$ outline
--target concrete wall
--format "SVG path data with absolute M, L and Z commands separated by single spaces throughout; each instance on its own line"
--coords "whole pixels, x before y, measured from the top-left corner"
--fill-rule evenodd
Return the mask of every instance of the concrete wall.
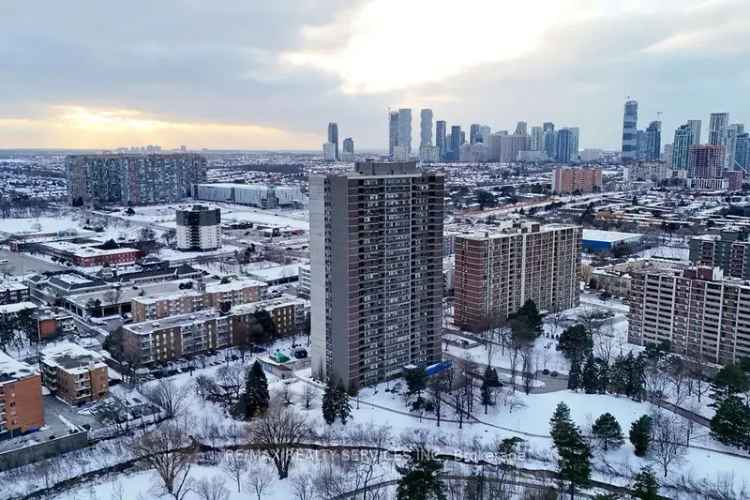
M 58 455 L 86 447 L 89 443 L 87 432 L 83 431 L 73 434 L 69 434 L 55 439 L 42 442 L 29 446 L 5 452 L 0 454 L 0 471 L 4 471 Z

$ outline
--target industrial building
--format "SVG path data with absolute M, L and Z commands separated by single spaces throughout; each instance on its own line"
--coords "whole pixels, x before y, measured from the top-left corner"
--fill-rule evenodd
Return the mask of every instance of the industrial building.
M 284 186 L 276 186 L 260 184 L 216 183 L 214 184 L 198 184 L 194 190 L 194 197 L 199 200 L 206 201 L 234 203 L 262 208 L 291 207 L 301 206 L 304 202 L 304 198 L 299 186 L 292 185 Z
M 613 250 L 617 245 L 638 243 L 642 239 L 642 234 L 636 233 L 628 233 L 611 231 L 584 229 L 582 237 L 582 248 L 590 252 L 605 252 Z

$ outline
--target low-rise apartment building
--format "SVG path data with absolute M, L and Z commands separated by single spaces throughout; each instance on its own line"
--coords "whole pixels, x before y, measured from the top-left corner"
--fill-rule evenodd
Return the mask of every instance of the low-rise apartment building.
M 211 308 L 230 308 L 235 305 L 256 302 L 264 297 L 267 284 L 263 282 L 251 279 L 244 279 L 223 283 L 214 283 L 203 286 L 199 284 L 194 288 L 190 288 L 166 294 L 159 294 L 157 290 L 148 295 L 134 297 L 131 301 L 131 311 L 134 321 L 141 321 L 154 320 L 176 315 L 192 313 L 199 310 Z
M 454 283 L 455 292 L 454 321 L 458 327 L 472 331 L 483 331 L 492 321 L 504 321 L 511 314 L 516 311 L 528 300 L 533 300 L 540 310 L 559 311 L 578 306 L 579 290 L 577 273 L 580 260 L 582 231 L 580 226 L 554 224 L 542 226 L 537 223 L 515 224 L 498 231 L 456 236 Z
M 11 434 L 28 432 L 40 429 L 44 424 L 44 417 L 40 374 L 36 369 L 26 363 L 20 362 L 0 351 L 0 437 Z
M 71 341 L 65 340 L 47 344 L 40 353 L 40 363 L 44 385 L 59 398 L 71 405 L 80 405 L 106 397 L 109 391 L 109 384 L 108 369 L 102 356 Z
M 29 288 L 27 285 L 14 281 L 4 281 L 0 283 L 0 305 L 28 301 L 30 297 L 29 292 Z
M 134 323 L 123 326 L 123 351 L 130 357 L 134 357 L 144 364 L 169 361 L 185 356 L 194 355 L 211 350 L 230 346 L 232 342 L 232 318 L 228 315 L 224 315 L 212 308 L 188 314 L 167 317 L 162 319 Z
M 122 327 L 123 339 L 123 348 L 126 354 L 137 359 L 143 364 L 168 361 L 238 344 L 244 327 L 257 312 L 263 310 L 269 313 L 278 336 L 285 336 L 296 334 L 305 316 L 306 301 L 294 299 L 279 298 L 234 306 L 230 311 L 222 312 L 214 308 L 197 311 L 187 314 L 171 316 L 160 319 L 128 324 Z
M 283 337 L 298 334 L 305 319 L 306 311 L 306 302 L 302 300 L 283 298 L 266 300 L 242 305 L 233 308 L 231 312 L 235 322 L 234 324 L 235 328 L 240 324 L 247 321 L 248 316 L 262 310 L 268 312 L 270 316 L 276 331 L 276 335 Z M 238 341 L 235 335 L 235 343 Z
M 631 281 L 628 342 L 640 345 L 669 341 L 672 351 L 686 356 L 699 358 L 706 362 L 720 364 L 737 361 L 741 358 L 750 358 L 750 285 L 736 279 L 725 279 L 720 268 L 693 267 L 685 270 L 644 270 L 633 273 Z

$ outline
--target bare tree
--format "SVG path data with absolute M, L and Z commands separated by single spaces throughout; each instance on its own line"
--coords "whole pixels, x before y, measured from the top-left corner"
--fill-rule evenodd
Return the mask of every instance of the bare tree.
M 248 472 L 246 481 L 249 489 L 255 492 L 258 500 L 262 500 L 262 496 L 263 492 L 268 490 L 274 480 L 271 472 L 265 467 L 260 464 L 254 464 Z
M 153 430 L 147 431 L 136 437 L 131 444 L 131 449 L 134 455 L 142 460 L 155 470 L 166 493 L 176 500 L 183 500 L 190 490 L 188 478 L 194 454 L 194 447 L 184 429 L 184 424 L 172 421 L 165 423 Z
M 230 395 L 230 401 L 234 402 L 238 401 L 245 382 L 245 369 L 240 363 L 222 365 L 216 372 L 219 385 Z
M 533 381 L 535 378 L 535 370 L 532 355 L 532 345 L 527 345 L 520 351 L 521 363 L 521 373 L 524 391 L 526 395 L 530 394 Z
M 195 483 L 195 492 L 200 496 L 201 500 L 229 500 L 230 492 L 224 485 L 224 480 L 219 476 L 215 476 L 210 479 L 206 478 L 199 480 Z
M 664 473 L 664 477 L 667 477 L 670 465 L 679 461 L 686 451 L 684 444 L 680 441 L 684 433 L 678 416 L 662 411 L 657 411 L 652 416 L 652 433 L 650 449 L 655 460 L 661 467 Z
M 55 457 L 53 458 L 47 459 L 37 462 L 32 466 L 32 470 L 34 477 L 41 478 L 46 489 L 48 489 L 56 482 L 58 477 L 61 473 L 61 467 L 62 465 L 59 457 Z
M 303 398 L 305 406 L 305 409 L 310 409 L 313 400 L 315 396 L 315 390 L 310 384 L 304 383 L 303 386 Z
M 435 415 L 437 420 L 437 427 L 440 427 L 442 412 L 442 400 L 447 390 L 447 378 L 441 374 L 436 376 L 435 376 L 429 381 L 427 389 L 431 397 Z
M 246 458 L 240 450 L 233 450 L 226 452 L 221 464 L 221 466 L 225 473 L 236 482 L 238 494 L 241 492 L 241 480 L 244 473 L 248 468 L 248 464 Z
M 294 492 L 296 500 L 314 500 L 315 496 L 314 480 L 312 475 L 308 473 L 303 473 L 293 478 L 292 483 L 292 488 Z
M 185 384 L 178 386 L 175 382 L 165 379 L 161 379 L 153 385 L 144 390 L 144 396 L 153 403 L 161 407 L 165 411 L 167 419 L 181 416 L 186 409 L 189 402 L 189 398 L 191 389 L 190 384 Z
M 274 464 L 277 470 L 280 479 L 285 479 L 288 475 L 291 462 L 296 449 L 302 442 L 304 438 L 310 435 L 310 429 L 304 418 L 290 407 L 284 407 L 274 402 L 263 418 L 256 419 L 249 430 L 251 441 L 260 447 L 258 448 L 266 453 Z
M 612 322 L 608 322 L 597 330 L 596 334 L 593 338 L 594 342 L 594 352 L 595 356 L 604 360 L 609 365 L 617 347 L 621 345 L 621 343 L 615 334 Z

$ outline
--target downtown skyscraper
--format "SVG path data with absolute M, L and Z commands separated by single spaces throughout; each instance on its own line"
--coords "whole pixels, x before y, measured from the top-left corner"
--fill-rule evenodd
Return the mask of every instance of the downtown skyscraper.
M 424 146 L 432 146 L 433 111 L 430 109 L 422 109 L 420 113 L 420 148 Z
M 448 148 L 447 139 L 447 122 L 439 119 L 436 123 L 436 146 L 438 150 L 438 155 L 441 160 L 445 160 L 446 158 Z
M 643 159 L 650 161 L 659 161 L 661 154 L 661 121 L 652 121 L 647 128 L 645 132 L 645 154 Z
M 638 102 L 634 100 L 627 100 L 624 106 L 623 124 L 622 145 L 621 155 L 623 161 L 633 161 L 637 159 L 638 149 L 638 132 L 637 128 L 638 114 Z
M 338 124 L 334 122 L 328 123 L 328 143 L 333 144 L 335 152 L 335 159 L 337 162 L 340 158 L 339 149 L 339 135 Z
M 411 146 L 412 133 L 411 126 L 411 108 L 401 108 L 397 111 L 389 111 L 389 154 L 392 159 L 407 160 L 410 156 L 412 151 Z
M 700 142 L 693 142 L 700 138 L 700 121 L 697 121 L 698 132 L 696 134 L 695 125 L 696 120 L 691 120 L 676 129 L 674 136 L 672 148 L 672 161 L 671 166 L 673 170 L 680 171 L 687 171 L 688 165 L 688 157 L 690 146 L 696 144 Z
M 400 375 L 406 365 L 425 366 L 441 359 L 442 300 L 443 290 L 442 261 L 444 202 L 445 191 L 443 175 L 418 171 L 415 162 L 380 163 L 368 161 L 356 163 L 354 173 L 315 175 L 310 178 L 312 368 L 314 376 L 342 381 L 349 390 L 374 384 Z

